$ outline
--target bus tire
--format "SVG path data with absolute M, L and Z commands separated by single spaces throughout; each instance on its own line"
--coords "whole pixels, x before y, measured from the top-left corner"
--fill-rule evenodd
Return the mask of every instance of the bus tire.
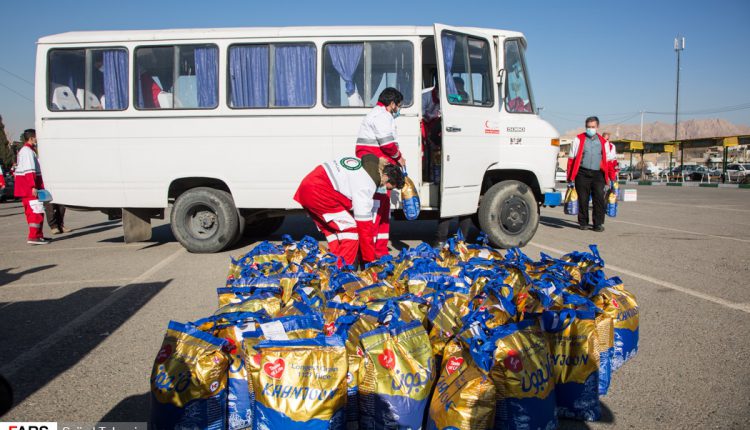
M 171 228 L 175 237 L 189 252 L 198 253 L 210 253 L 219 252 L 234 242 L 239 232 L 239 216 L 231 195 L 226 191 L 205 187 L 198 187 L 187 190 L 176 199 L 171 214 Z
M 248 238 L 259 238 L 269 236 L 278 230 L 284 222 L 285 216 L 278 216 L 280 217 L 266 218 L 246 223 L 244 232 L 244 236 Z
M 521 247 L 527 244 L 533 237 L 537 229 L 539 220 L 539 208 L 531 188 L 527 185 L 521 182 L 513 180 L 506 180 L 493 185 L 483 196 L 479 209 L 478 216 L 481 229 L 487 234 L 492 245 L 501 248 Z

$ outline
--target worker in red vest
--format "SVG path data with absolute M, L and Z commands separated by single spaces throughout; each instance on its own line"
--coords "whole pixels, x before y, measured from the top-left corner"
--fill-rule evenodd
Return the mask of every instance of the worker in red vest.
M 406 167 L 406 161 L 399 147 L 395 120 L 400 114 L 401 105 L 404 98 L 402 93 L 395 88 L 387 87 L 380 93 L 377 104 L 366 116 L 362 122 L 356 139 L 355 155 L 360 158 L 367 154 L 372 154 L 392 165 Z M 390 190 L 380 187 L 374 197 L 377 210 L 376 229 L 375 257 L 379 258 L 389 253 L 388 249 L 390 216 Z
M 22 135 L 24 145 L 19 151 L 17 157 L 17 165 L 14 176 L 15 183 L 14 194 L 16 198 L 21 198 L 27 222 L 29 226 L 29 232 L 27 243 L 34 245 L 41 245 L 48 244 L 49 240 L 45 239 L 42 232 L 44 217 L 44 206 L 37 198 L 38 191 L 44 187 L 41 171 L 36 152 L 37 142 L 35 129 L 26 129 Z
M 593 207 L 593 230 L 597 232 L 604 232 L 605 204 L 605 194 L 604 190 L 606 183 L 612 176 L 611 152 L 608 143 L 605 138 L 598 134 L 599 120 L 595 115 L 586 119 L 585 123 L 586 131 L 575 137 L 572 142 L 567 165 L 567 179 L 569 183 L 574 183 L 578 198 L 579 209 L 578 216 L 579 227 L 582 231 L 588 228 L 589 220 L 589 197 L 591 196 Z

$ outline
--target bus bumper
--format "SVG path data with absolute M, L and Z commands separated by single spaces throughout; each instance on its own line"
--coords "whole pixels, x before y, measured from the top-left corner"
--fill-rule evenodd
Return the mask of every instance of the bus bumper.
M 544 193 L 544 197 L 543 206 L 547 207 L 555 207 L 561 205 L 562 201 L 562 194 L 559 192 L 548 192 Z

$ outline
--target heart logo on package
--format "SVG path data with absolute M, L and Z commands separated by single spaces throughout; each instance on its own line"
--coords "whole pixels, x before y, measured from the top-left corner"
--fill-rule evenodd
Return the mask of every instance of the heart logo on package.
M 168 357 L 172 354 L 172 346 L 168 344 L 162 347 L 157 356 L 157 357 L 156 361 L 160 364 L 166 361 Z
M 451 375 L 459 369 L 464 362 L 464 359 L 461 357 L 451 357 L 448 361 L 446 365 L 445 369 L 448 375 Z
M 281 358 L 277 358 L 274 362 L 270 362 L 266 363 L 263 367 L 265 373 L 272 378 L 279 379 L 282 375 L 285 369 L 285 361 Z
M 395 353 L 391 350 L 386 349 L 378 356 L 378 360 L 382 367 L 389 370 L 393 369 L 395 366 Z
M 335 326 L 334 322 L 329 322 L 324 325 L 324 330 L 327 336 L 332 336 L 335 332 Z
M 517 373 L 523 370 L 523 365 L 519 355 L 518 351 L 514 350 L 509 350 L 507 356 L 503 362 L 505 367 L 515 373 Z

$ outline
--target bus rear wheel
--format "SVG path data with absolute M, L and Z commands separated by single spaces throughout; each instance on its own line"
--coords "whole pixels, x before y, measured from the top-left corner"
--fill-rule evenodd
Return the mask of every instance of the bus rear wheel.
M 480 226 L 487 235 L 494 246 L 502 248 L 522 247 L 532 239 L 537 229 L 539 220 L 539 208 L 533 193 L 529 186 L 521 182 L 513 180 L 499 182 L 493 186 L 483 195 L 478 214 Z
M 233 243 L 239 234 L 239 216 L 231 195 L 226 191 L 205 187 L 197 187 L 186 191 L 177 198 L 172 209 L 171 218 L 171 229 L 177 240 L 189 251 L 195 253 L 210 253 L 219 252 Z

